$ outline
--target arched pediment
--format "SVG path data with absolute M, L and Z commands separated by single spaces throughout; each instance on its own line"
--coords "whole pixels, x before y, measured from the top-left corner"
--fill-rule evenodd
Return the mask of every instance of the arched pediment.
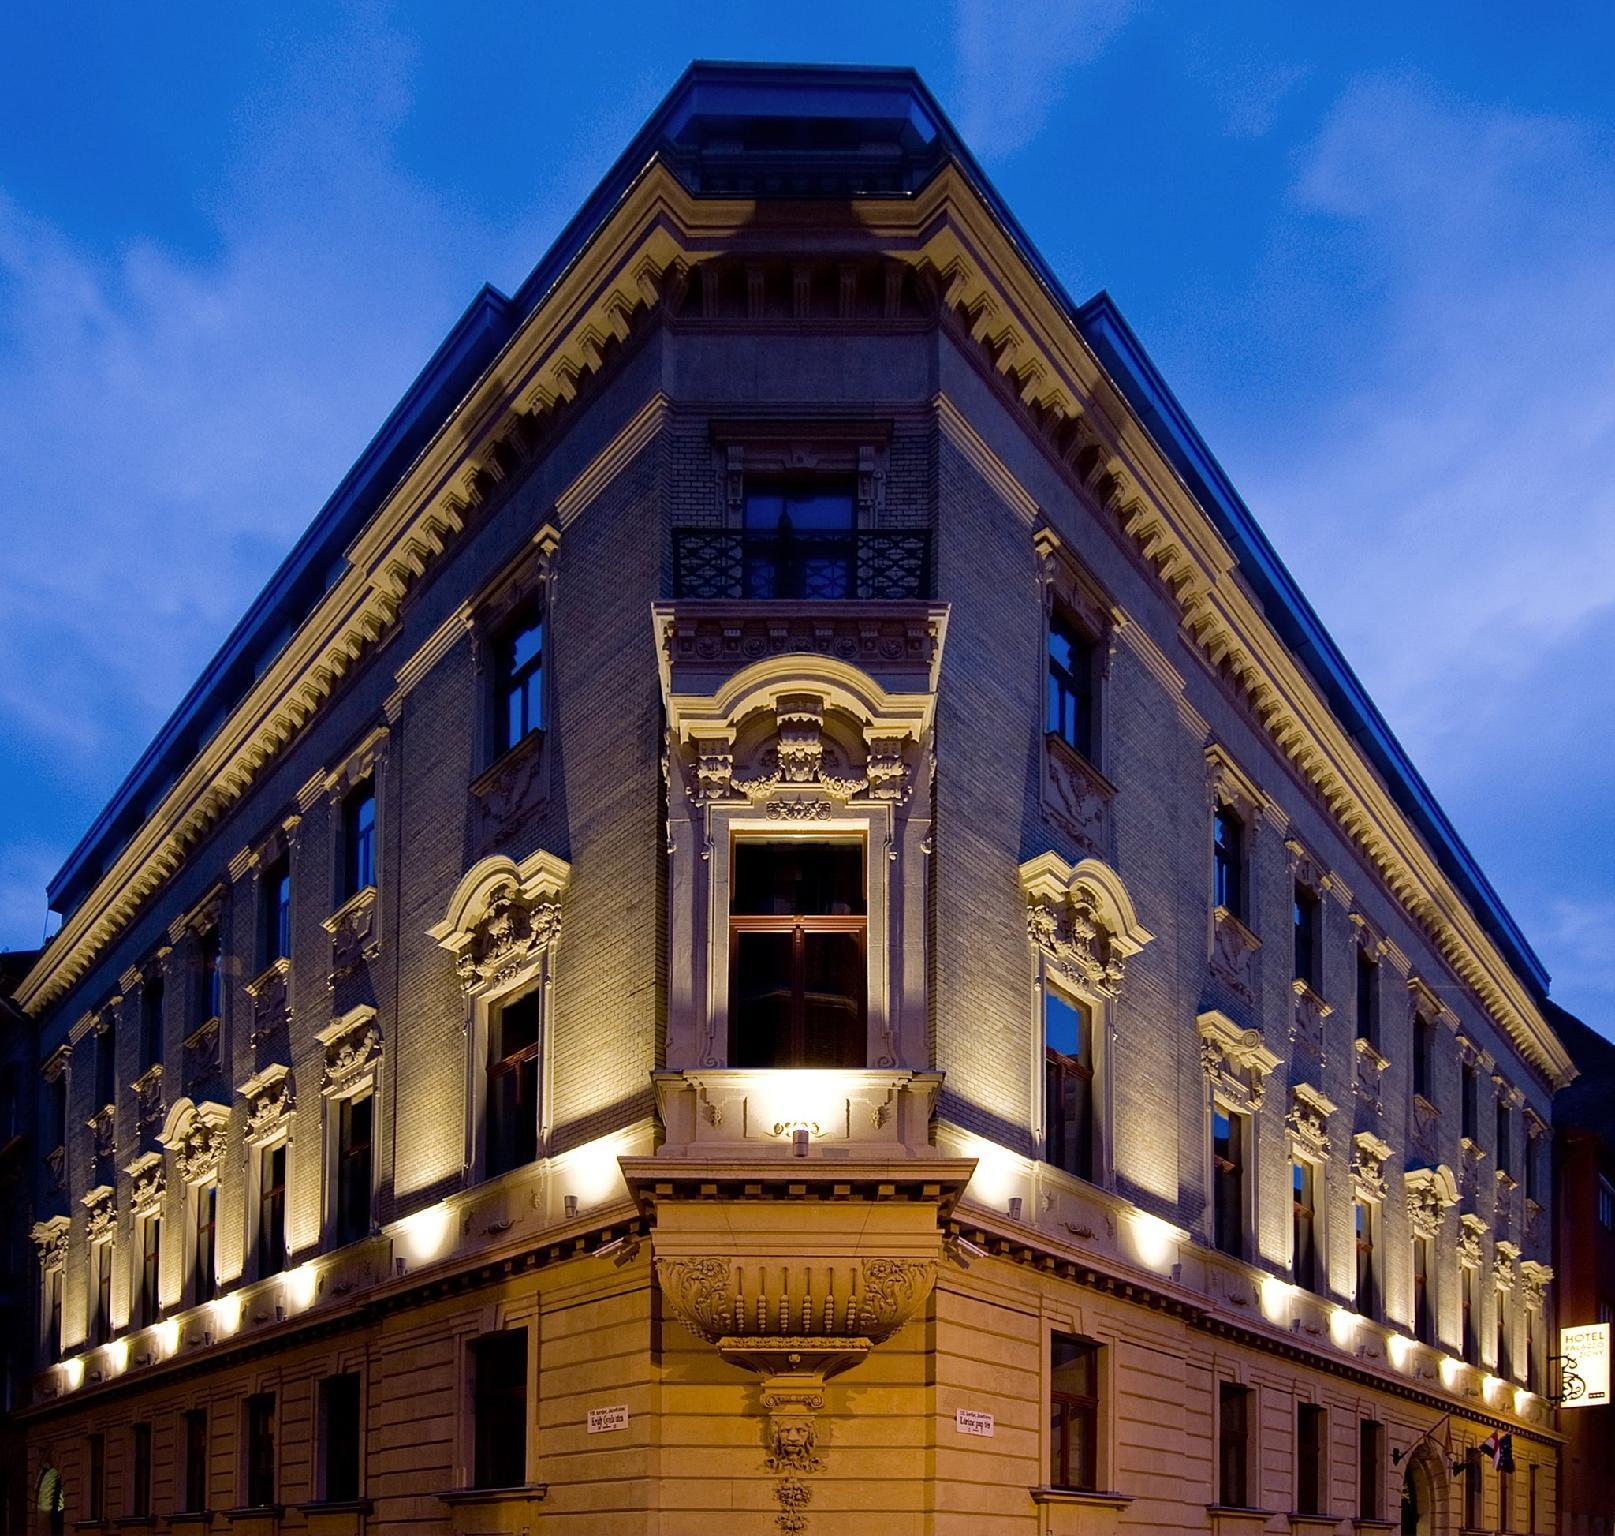
M 505 983 L 531 968 L 558 938 L 562 899 L 570 879 L 570 864 L 545 850 L 537 850 L 519 863 L 502 854 L 482 859 L 465 874 L 451 898 L 444 919 L 426 932 L 454 956 L 462 984 L 469 993 Z
M 1089 857 L 1073 865 L 1052 850 L 1025 862 L 1020 869 L 1020 881 L 1027 904 L 1028 938 L 1050 967 L 1077 985 L 1112 997 L 1120 991 L 1127 960 L 1154 937 L 1138 920 L 1133 903 L 1119 875 L 1102 861 Z

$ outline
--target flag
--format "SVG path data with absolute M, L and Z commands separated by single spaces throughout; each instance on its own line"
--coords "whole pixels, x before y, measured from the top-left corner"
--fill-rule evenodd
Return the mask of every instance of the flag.
M 1513 1473 L 1512 1434 L 1494 1432 L 1480 1446 L 1481 1452 L 1490 1458 L 1495 1470 Z

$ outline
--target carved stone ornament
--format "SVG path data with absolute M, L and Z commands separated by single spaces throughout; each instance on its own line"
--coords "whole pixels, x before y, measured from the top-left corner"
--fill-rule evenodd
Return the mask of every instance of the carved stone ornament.
M 1359 1131 L 1352 1138 L 1353 1150 L 1351 1168 L 1354 1198 L 1361 1200 L 1383 1201 L 1388 1193 L 1384 1165 L 1391 1152 L 1390 1145 L 1369 1131 Z
M 31 1235 L 38 1251 L 38 1261 L 42 1272 L 65 1267 L 72 1225 L 66 1216 L 58 1215 L 34 1224 Z
M 136 1106 L 137 1123 L 142 1133 L 160 1125 L 164 1116 L 165 1108 L 162 1090 L 163 1068 L 161 1063 L 155 1063 L 131 1084 Z
M 85 1194 L 82 1201 L 86 1214 L 86 1236 L 89 1243 L 94 1244 L 111 1240 L 115 1236 L 117 1215 L 115 1195 L 111 1186 L 101 1185 Z
M 1258 1030 L 1243 1028 L 1219 1011 L 1209 1010 L 1198 1016 L 1201 1064 L 1215 1097 L 1236 1113 L 1255 1113 L 1262 1104 L 1268 1077 L 1279 1063 L 1279 1057 L 1264 1046 Z
M 266 1069 L 244 1084 L 240 1091 L 246 1107 L 245 1139 L 250 1144 L 259 1144 L 273 1139 L 283 1132 L 294 1105 L 294 1097 L 288 1068 L 278 1064 Z
M 1328 1119 L 1335 1113 L 1337 1106 L 1316 1089 L 1302 1082 L 1292 1087 L 1292 1106 L 1286 1118 L 1288 1130 L 1297 1148 L 1312 1160 L 1321 1162 L 1327 1159 L 1331 1149 L 1327 1131 Z
M 780 1531 L 797 1532 L 806 1529 L 806 1509 L 811 1500 L 811 1491 L 801 1478 L 823 1470 L 824 1460 L 817 1454 L 818 1434 L 817 1414 L 824 1404 L 823 1381 L 818 1372 L 779 1373 L 766 1379 L 760 1396 L 768 1417 L 768 1454 L 764 1463 L 766 1469 L 780 1475 L 774 1491 L 780 1509 L 775 1521 Z
M 1532 1260 L 1523 1260 L 1519 1266 L 1522 1301 L 1527 1312 L 1537 1313 L 1544 1309 L 1546 1289 L 1555 1276 L 1551 1266 Z
M 245 987 L 252 1002 L 251 1043 L 256 1046 L 265 1042 L 279 1026 L 289 1019 L 289 979 L 290 962 L 285 956 L 274 960 L 266 970 Z
M 1439 1135 L 1440 1111 L 1422 1095 L 1414 1094 L 1411 1103 L 1411 1136 L 1414 1150 L 1426 1159 L 1432 1160 L 1437 1156 Z
M 226 1145 L 229 1113 L 224 1105 L 214 1103 L 192 1104 L 186 1100 L 182 1100 L 170 1110 L 161 1139 L 174 1157 L 176 1172 L 184 1185 L 202 1184 L 217 1179 Z
M 1290 1039 L 1297 1055 L 1308 1059 L 1321 1069 L 1327 1062 L 1324 1021 L 1334 1010 L 1305 981 L 1298 978 L 1292 983 L 1295 996 L 1295 1003 L 1290 1032 Z
M 518 864 L 500 855 L 482 860 L 465 876 L 450 903 L 447 916 L 428 933 L 454 956 L 457 974 L 467 994 L 502 991 L 540 970 L 560 934 L 562 901 L 569 879 L 571 866 L 540 849 Z
M 109 1105 L 97 1111 L 87 1124 L 92 1136 L 93 1154 L 97 1162 L 110 1161 L 116 1157 L 116 1113 L 113 1106 Z
M 204 1022 L 183 1041 L 184 1083 L 187 1092 L 209 1082 L 219 1074 L 221 1067 L 221 1020 L 215 1017 Z
M 772 703 L 772 730 L 757 738 L 754 725 L 746 727 L 748 746 L 743 764 L 732 746 L 728 754 L 727 772 L 711 738 L 698 738 L 691 792 L 706 802 L 743 796 L 754 803 L 770 801 L 779 791 L 814 789 L 823 798 L 842 803 L 866 792 L 873 797 L 902 803 L 909 796 L 909 777 L 904 740 L 897 735 L 865 740 L 856 720 L 839 716 L 831 729 L 825 719 L 831 707 L 826 695 L 805 692 L 779 694 Z M 880 743 L 879 778 L 868 772 L 867 759 L 875 753 L 875 739 Z M 851 765 L 854 747 L 866 756 L 866 770 L 860 774 Z
M 1235 995 L 1248 1003 L 1254 1003 L 1253 958 L 1260 946 L 1260 941 L 1229 909 L 1219 906 L 1214 908 L 1212 946 L 1210 961 L 1212 974 Z
M 66 1189 L 66 1147 L 59 1146 L 48 1152 L 45 1159 L 47 1171 L 47 1191 L 53 1195 L 64 1194 Z
M 1043 799 L 1045 810 L 1087 856 L 1108 858 L 1110 810 L 1115 793 L 1114 786 L 1090 763 L 1058 736 L 1046 736 L 1043 757 Z
M 1448 1208 L 1456 1203 L 1458 1197 L 1456 1182 L 1450 1169 L 1443 1165 L 1435 1168 L 1426 1167 L 1406 1170 L 1404 1176 L 1406 1206 L 1410 1224 L 1416 1237 L 1433 1239 L 1439 1235 Z
M 1483 1261 L 1483 1241 L 1486 1229 L 1484 1220 L 1474 1213 L 1464 1213 L 1460 1218 L 1457 1246 L 1457 1258 L 1461 1269 L 1479 1270 Z
M 1124 886 L 1113 870 L 1096 859 L 1088 858 L 1073 866 L 1051 851 L 1021 865 L 1021 884 L 1027 899 L 1027 929 L 1030 942 L 1048 969 L 1080 991 L 1113 998 L 1121 993 L 1127 960 L 1154 937 L 1138 921 Z
M 1495 1244 L 1493 1264 L 1493 1284 L 1495 1289 L 1509 1293 L 1513 1292 L 1516 1282 L 1516 1267 L 1520 1252 L 1519 1248 L 1511 1242 L 1500 1241 Z
M 1384 1072 L 1388 1064 L 1386 1058 L 1365 1038 L 1358 1038 L 1354 1045 L 1355 1058 L 1354 1095 L 1374 1114 L 1382 1112 L 1383 1106 L 1381 1085 Z
M 160 1208 L 166 1187 L 165 1166 L 161 1154 L 149 1151 L 131 1162 L 126 1170 L 130 1178 L 131 1208 L 136 1217 L 150 1215 Z
M 344 1093 L 372 1069 L 381 1051 L 381 1034 L 375 1008 L 361 1005 L 343 1015 L 315 1036 L 325 1048 L 325 1061 L 320 1090 L 327 1095 Z
M 379 952 L 380 940 L 375 924 L 376 886 L 366 886 L 321 923 L 332 938 L 331 967 L 327 985 L 332 988 L 375 958 Z

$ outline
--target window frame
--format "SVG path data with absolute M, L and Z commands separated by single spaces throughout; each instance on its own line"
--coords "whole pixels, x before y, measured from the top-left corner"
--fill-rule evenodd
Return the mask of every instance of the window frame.
M 1211 1195 L 1208 1205 L 1212 1223 L 1211 1244 L 1216 1251 L 1240 1260 L 1248 1260 L 1254 1228 L 1253 1189 L 1256 1177 L 1253 1140 L 1255 1116 L 1213 1093 L 1207 1121 L 1208 1143 L 1208 1185 Z M 1234 1166 L 1239 1175 L 1237 1244 L 1229 1247 L 1222 1235 L 1224 1205 L 1219 1180 L 1230 1171 L 1217 1166 L 1224 1161 L 1217 1154 L 1216 1118 L 1220 1115 L 1229 1121 L 1231 1145 L 1236 1131 L 1238 1159 Z
M 261 1388 L 244 1396 L 241 1407 L 241 1508 L 246 1509 L 271 1510 L 277 1509 L 279 1432 L 278 1416 L 280 1407 L 275 1390 Z M 267 1428 L 259 1415 L 266 1407 Z M 262 1492 L 268 1497 L 255 1497 Z
M 1257 1437 L 1252 1431 L 1260 1413 L 1255 1388 L 1241 1381 L 1219 1377 L 1216 1407 L 1216 1502 L 1219 1507 L 1234 1509 L 1249 1509 L 1257 1507 L 1250 1503 L 1253 1485 L 1254 1443 Z M 1236 1401 L 1241 1405 L 1237 1437 L 1230 1429 L 1229 1406 Z M 1231 1473 L 1238 1475 L 1237 1487 L 1232 1485 Z
M 213 1175 L 186 1186 L 185 1193 L 187 1210 L 186 1273 L 185 1293 L 188 1305 L 199 1306 L 218 1295 L 217 1249 L 218 1177 Z
M 255 1165 L 251 1204 L 252 1218 L 251 1248 L 253 1271 L 259 1280 L 286 1271 L 289 1257 L 286 1222 L 290 1167 L 289 1136 L 284 1133 L 268 1140 L 250 1144 L 249 1148 Z M 267 1182 L 266 1176 L 269 1166 L 278 1159 L 280 1165 L 279 1186 Z M 274 1230 L 274 1246 L 266 1250 L 266 1236 L 271 1226 Z M 267 1209 L 278 1192 L 278 1218 Z
M 133 1421 L 130 1426 L 130 1460 L 131 1464 L 129 1514 L 133 1519 L 142 1520 L 152 1516 L 152 1494 L 153 1474 L 152 1451 L 152 1426 L 150 1421 Z
M 1328 1411 L 1323 1405 L 1303 1399 L 1296 1402 L 1294 1417 L 1295 1449 L 1294 1511 L 1303 1516 L 1323 1517 L 1326 1512 L 1329 1484 L 1328 1454 L 1329 1446 Z
M 159 1204 L 148 1209 L 135 1211 L 133 1219 L 135 1241 L 132 1245 L 131 1326 L 148 1328 L 162 1318 L 162 1284 L 161 1263 L 162 1241 L 162 1210 Z
M 1353 1302 L 1356 1313 L 1374 1322 L 1383 1317 L 1383 1300 L 1384 1292 L 1382 1270 L 1383 1250 L 1381 1202 L 1358 1191 L 1353 1200 L 1354 1297 Z M 1368 1284 L 1366 1294 L 1363 1282 L 1365 1244 L 1357 1217 L 1359 1210 L 1366 1216 L 1367 1238 L 1366 1244 Z
M 489 637 L 492 665 L 489 673 L 493 694 L 490 703 L 490 723 L 494 732 L 490 748 L 493 762 L 522 747 L 536 734 L 540 745 L 548 726 L 549 650 L 549 620 L 543 583 L 502 616 Z M 515 661 L 515 641 L 535 628 L 539 631 L 538 652 L 526 662 Z M 512 694 L 519 689 L 523 704 L 523 728 L 519 735 L 511 736 L 509 714 Z M 534 706 L 536 693 L 536 721 L 527 719 L 529 708 Z M 531 685 L 536 675 L 536 689 Z
M 1044 1067 L 1042 1078 L 1042 1111 L 1039 1144 L 1041 1160 L 1073 1177 L 1104 1186 L 1108 1183 L 1109 1160 L 1105 1153 L 1102 1129 L 1107 1119 L 1103 1109 L 1100 1064 L 1104 1055 L 1101 1024 L 1105 1016 L 1097 998 L 1083 996 L 1067 979 L 1049 976 L 1046 966 L 1040 965 L 1038 1035 Z M 1052 1155 L 1056 1124 L 1052 1088 L 1056 1080 L 1082 1084 L 1077 1091 L 1086 1101 L 1082 1109 L 1087 1131 L 1081 1155 L 1074 1159 L 1080 1166 L 1070 1166 L 1072 1159 L 1058 1160 Z M 1063 1000 L 1078 1017 L 1084 1046 L 1074 1058 L 1049 1045 L 1048 1012 L 1051 996 Z
M 332 1247 L 340 1248 L 369 1238 L 375 1230 L 377 1165 L 376 1150 L 378 1132 L 376 1084 L 372 1080 L 328 1099 L 328 1112 L 333 1122 L 331 1143 L 332 1163 L 330 1179 L 332 1206 L 330 1227 Z M 367 1132 L 363 1142 L 348 1137 L 358 1104 L 366 1104 Z M 351 1223 L 357 1219 L 349 1207 L 359 1208 L 361 1192 L 364 1217 L 361 1230 L 351 1230 Z M 363 1188 L 349 1182 L 359 1176 L 353 1171 L 360 1162 L 362 1147 Z
M 464 1398 L 462 1452 L 463 1488 L 482 1492 L 528 1486 L 532 1476 L 534 1449 L 536 1358 L 536 1330 L 527 1320 L 511 1318 L 463 1338 L 461 1376 Z M 501 1336 L 521 1335 L 523 1343 L 522 1395 L 523 1409 L 520 1437 L 521 1474 L 517 1482 L 495 1481 L 482 1475 L 485 1464 L 482 1424 L 484 1377 L 479 1364 L 479 1350 Z
M 177 1491 L 182 1499 L 179 1512 L 190 1514 L 207 1513 L 210 1481 L 210 1438 L 209 1409 L 205 1404 L 182 1410 L 180 1418 L 183 1449 L 183 1464 L 180 1477 L 176 1478 Z M 200 1436 L 194 1433 L 199 1424 Z
M 1212 904 L 1248 928 L 1250 907 L 1249 877 L 1249 853 L 1250 827 L 1239 805 L 1231 798 L 1218 794 L 1214 799 L 1212 814 Z M 1234 829 L 1233 845 L 1230 850 L 1218 836 L 1219 829 L 1225 825 Z
M 342 1504 L 359 1502 L 365 1497 L 365 1470 L 367 1433 L 365 1379 L 363 1370 L 350 1363 L 342 1363 L 341 1367 L 320 1378 L 316 1388 L 316 1484 L 319 1502 Z M 351 1489 L 345 1477 L 340 1487 L 332 1487 L 333 1450 L 348 1450 L 340 1435 L 333 1435 L 333 1425 L 352 1424 Z M 352 1410 L 343 1415 L 350 1405 L 332 1405 L 333 1387 L 336 1382 L 352 1382 Z
M 87 1342 L 92 1348 L 110 1343 L 114 1333 L 112 1314 L 112 1286 L 114 1255 L 114 1240 L 109 1236 L 89 1244 L 88 1289 L 88 1319 Z
M 1364 1416 L 1359 1421 L 1358 1448 L 1358 1520 L 1379 1522 L 1385 1507 L 1385 1464 L 1386 1426 L 1382 1421 Z
M 1356 951 L 1356 987 L 1354 1009 L 1355 1038 L 1365 1042 L 1377 1051 L 1380 1045 L 1381 1023 L 1382 959 L 1365 945 L 1359 944 Z
M 1051 1329 L 1046 1336 L 1049 1386 L 1046 1395 L 1049 1444 L 1045 1463 L 1050 1489 L 1092 1493 L 1104 1487 L 1104 1408 L 1106 1393 L 1107 1350 L 1101 1341 L 1064 1329 Z M 1093 1385 L 1092 1394 L 1074 1394 L 1058 1390 L 1054 1384 L 1055 1354 L 1062 1340 L 1079 1346 L 1090 1354 Z M 1070 1469 L 1071 1425 L 1078 1421 L 1086 1424 L 1091 1468 L 1078 1469 L 1087 1474 L 1086 1482 L 1073 1477 Z
M 1417 1341 L 1427 1345 L 1435 1345 L 1439 1317 L 1437 1271 L 1438 1253 L 1435 1238 L 1413 1233 L 1411 1238 L 1410 1297 L 1410 1330 Z
M 355 900 L 366 891 L 379 886 L 379 796 L 375 769 L 371 768 L 347 787 L 338 801 L 339 839 L 338 908 Z M 366 803 L 370 806 L 369 826 L 361 826 L 361 812 Z
M 482 1109 L 479 1154 L 479 1180 L 497 1178 L 527 1166 L 544 1155 L 546 1140 L 542 1117 L 547 1100 L 545 1073 L 549 1058 L 547 1046 L 547 986 L 537 981 L 529 985 L 512 987 L 487 1002 L 483 1031 Z M 522 1073 L 531 1067 L 534 1101 L 531 1107 L 533 1148 L 531 1156 L 495 1168 L 493 1099 L 496 1078 L 513 1075 L 518 1085 L 517 1101 L 520 1105 Z M 533 1038 L 529 1044 L 494 1060 L 494 1042 L 507 1010 L 530 1000 L 537 1015 Z
M 1291 1281 L 1299 1288 L 1315 1295 L 1328 1295 L 1329 1276 L 1325 1240 L 1326 1212 L 1325 1170 L 1322 1163 L 1293 1149 L 1290 1160 L 1291 1180 L 1291 1246 L 1290 1261 Z M 1306 1226 L 1307 1250 L 1306 1274 L 1302 1273 L 1301 1240 L 1303 1222 Z M 1304 1207 L 1296 1192 L 1297 1174 L 1307 1192 L 1308 1201 Z
M 291 953 L 293 889 L 291 853 L 289 847 L 280 850 L 260 872 L 258 878 L 258 973 L 280 961 L 289 961 Z
M 1304 985 L 1315 995 L 1320 995 L 1324 920 L 1324 905 L 1321 892 L 1298 873 L 1294 878 L 1292 897 L 1293 980 Z

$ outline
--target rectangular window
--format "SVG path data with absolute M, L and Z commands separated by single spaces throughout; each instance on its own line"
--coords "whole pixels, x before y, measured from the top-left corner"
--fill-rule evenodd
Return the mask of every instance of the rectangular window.
M 1472 1448 L 1466 1454 L 1463 1471 L 1464 1526 L 1471 1530 L 1479 1530 L 1481 1526 L 1483 1505 L 1482 1465 L 1478 1451 Z
M 161 1306 L 160 1295 L 160 1243 L 161 1215 L 154 1212 L 138 1219 L 139 1241 L 139 1268 L 137 1278 L 137 1321 L 139 1326 L 149 1326 L 159 1320 Z
M 375 857 L 376 805 L 373 779 L 366 779 L 349 791 L 342 804 L 343 872 L 341 897 L 344 901 L 375 884 L 376 866 Z
M 1292 1278 L 1294 1283 L 1304 1289 L 1314 1291 L 1318 1289 L 1320 1278 L 1316 1236 L 1317 1196 L 1316 1182 L 1317 1172 L 1315 1165 L 1304 1159 L 1294 1159 L 1292 1163 Z
M 1615 1186 L 1600 1178 L 1598 1193 L 1597 1213 L 1599 1225 L 1606 1230 L 1615 1230 Z
M 112 1334 L 111 1299 L 112 1244 L 109 1240 L 91 1244 L 91 1342 L 96 1345 L 107 1344 Z
M 283 855 L 266 868 L 260 878 L 260 950 L 263 968 L 290 955 L 291 921 L 291 879 L 289 858 Z
M 109 1014 L 97 1031 L 95 1037 L 95 1103 L 97 1108 L 114 1103 L 116 1098 L 116 1025 Z
M 1093 1062 L 1091 1016 L 1086 1008 L 1052 986 L 1044 987 L 1046 1161 L 1084 1179 L 1093 1178 Z
M 537 989 L 494 1008 L 490 1022 L 486 1093 L 486 1171 L 491 1178 L 534 1161 L 537 1154 L 540 1052 L 541 1040 L 541 992 Z
M 1498 1485 L 1499 1517 L 1498 1530 L 1505 1533 L 1513 1531 L 1513 1511 L 1514 1499 L 1512 1470 L 1506 1463 L 1498 1469 L 1497 1479 Z
M 348 1502 L 360 1498 L 362 1432 L 360 1390 L 360 1377 L 355 1371 L 326 1377 L 320 1384 L 320 1451 L 323 1470 L 322 1495 L 326 1502 Z
M 286 1265 L 285 1218 L 286 1186 L 286 1143 L 282 1141 L 259 1149 L 259 1193 L 256 1244 L 257 1271 L 260 1278 L 280 1273 Z
M 518 1487 L 526 1483 L 527 1391 L 528 1336 L 525 1327 L 485 1335 L 471 1342 L 473 1421 L 472 1471 L 474 1488 Z
M 866 882 L 862 841 L 793 839 L 788 841 L 738 840 L 733 844 L 729 997 L 731 1066 L 754 1068 L 812 1067 L 849 1068 L 866 1065 Z
M 1460 1271 L 1461 1303 L 1461 1357 L 1470 1364 L 1478 1364 L 1478 1336 L 1476 1327 L 1475 1300 L 1476 1270 L 1464 1265 Z
M 1212 1159 L 1213 1163 L 1214 1238 L 1217 1249 L 1242 1258 L 1245 1251 L 1244 1213 L 1245 1165 L 1245 1147 L 1247 1136 L 1247 1118 L 1216 1106 L 1213 1111 Z
M 1323 1490 L 1326 1485 L 1324 1465 L 1325 1447 L 1325 1410 L 1316 1404 L 1302 1403 L 1297 1405 L 1296 1430 L 1296 1509 L 1297 1513 L 1317 1515 L 1323 1512 Z
M 244 1407 L 245 1429 L 245 1505 L 250 1508 L 265 1508 L 275 1504 L 275 1393 L 261 1392 L 247 1396 Z
M 1428 1102 L 1433 1102 L 1431 1066 L 1432 1060 L 1432 1024 L 1421 1015 L 1416 1015 L 1414 1020 L 1413 1043 L 1413 1091 Z
M 1378 1011 L 1379 965 L 1365 950 L 1359 948 L 1357 955 L 1356 1002 L 1356 1037 L 1378 1047 Z
M 497 749 L 502 752 L 514 747 L 530 734 L 543 728 L 543 618 L 534 607 L 518 617 L 496 642 L 496 693 Z
M 197 1002 L 199 1022 L 222 1017 L 223 987 L 222 944 L 220 932 L 216 926 L 210 926 L 199 935 L 198 944 Z
M 854 484 L 839 479 L 813 478 L 781 480 L 753 479 L 746 484 L 743 511 L 743 596 L 752 599 L 841 599 L 856 596 Z
M 1091 1491 L 1097 1488 L 1099 1409 L 1099 1345 L 1087 1340 L 1055 1332 L 1051 1337 L 1050 1486 Z
M 141 987 L 140 1002 L 142 1050 L 142 1064 L 147 1068 L 161 1062 L 164 1050 L 164 984 L 162 976 L 154 974 L 146 977 Z
M 105 1444 L 104 1435 L 95 1432 L 88 1437 L 88 1483 L 86 1503 L 88 1518 L 97 1522 L 105 1519 Z
M 191 1196 L 193 1213 L 193 1236 L 191 1302 L 197 1304 L 212 1298 L 216 1287 L 215 1245 L 217 1202 L 217 1184 L 210 1182 L 195 1186 Z
M 1365 1521 L 1376 1521 L 1381 1518 L 1385 1447 L 1385 1429 L 1383 1423 L 1370 1419 L 1360 1420 L 1359 1435 L 1359 1464 L 1358 1518 Z
M 1532 1533 L 1537 1533 L 1540 1507 L 1538 1496 L 1538 1466 L 1534 1463 L 1527 1467 L 1527 1482 L 1528 1512 L 1527 1530 Z
M 63 1293 L 64 1270 L 58 1266 L 46 1270 L 43 1281 L 42 1302 L 45 1357 L 49 1361 L 58 1360 L 61 1356 Z
M 1479 1099 L 1479 1076 L 1477 1068 L 1473 1063 L 1466 1061 L 1462 1068 L 1461 1114 L 1461 1135 L 1473 1143 L 1478 1143 Z
M 1512 1174 L 1511 1122 L 1509 1106 L 1505 1100 L 1500 1097 L 1496 1102 L 1495 1125 L 1496 1148 L 1495 1153 L 1497 1170 L 1506 1174 Z
M 1356 1307 L 1360 1315 L 1372 1319 L 1379 1317 L 1379 1292 L 1376 1257 L 1376 1227 L 1377 1207 L 1373 1202 L 1358 1199 L 1354 1204 L 1354 1218 L 1356 1261 Z
M 1251 1390 L 1238 1384 L 1225 1381 L 1219 1384 L 1218 1453 L 1219 1457 L 1218 1502 L 1225 1507 L 1249 1508 L 1248 1484 Z
M 1213 825 L 1214 885 L 1214 903 L 1241 921 L 1245 921 L 1244 868 L 1244 828 L 1242 820 L 1230 806 L 1219 805 L 1215 811 Z
M 337 1229 L 336 1239 L 339 1245 L 355 1242 L 369 1235 L 371 1222 L 372 1153 L 374 1097 L 371 1093 L 338 1101 L 338 1162 L 336 1179 Z
M 1512 1374 L 1512 1352 L 1510 1346 L 1510 1337 L 1507 1295 L 1501 1288 L 1495 1294 L 1496 1338 L 1496 1375 L 1507 1380 Z
M 1095 645 L 1082 634 L 1064 611 L 1056 607 L 1050 615 L 1048 629 L 1047 712 L 1046 729 L 1088 760 L 1093 758 L 1094 675 Z
M 183 1415 L 184 1455 L 184 1512 L 199 1513 L 207 1510 L 208 1438 L 207 1428 L 208 1418 L 206 1409 L 199 1407 L 186 1410 Z
M 151 1515 L 152 1460 L 151 1425 L 145 1421 L 131 1425 L 132 1481 L 130 1507 L 129 1513 L 137 1519 Z
M 1413 1325 L 1415 1337 L 1425 1343 L 1434 1343 L 1434 1298 L 1432 1292 L 1433 1269 L 1434 1265 L 1433 1238 L 1414 1237 L 1413 1242 Z
M 1319 905 L 1318 896 L 1309 888 L 1299 881 L 1295 883 L 1293 894 L 1294 977 L 1316 990 L 1317 979 Z

